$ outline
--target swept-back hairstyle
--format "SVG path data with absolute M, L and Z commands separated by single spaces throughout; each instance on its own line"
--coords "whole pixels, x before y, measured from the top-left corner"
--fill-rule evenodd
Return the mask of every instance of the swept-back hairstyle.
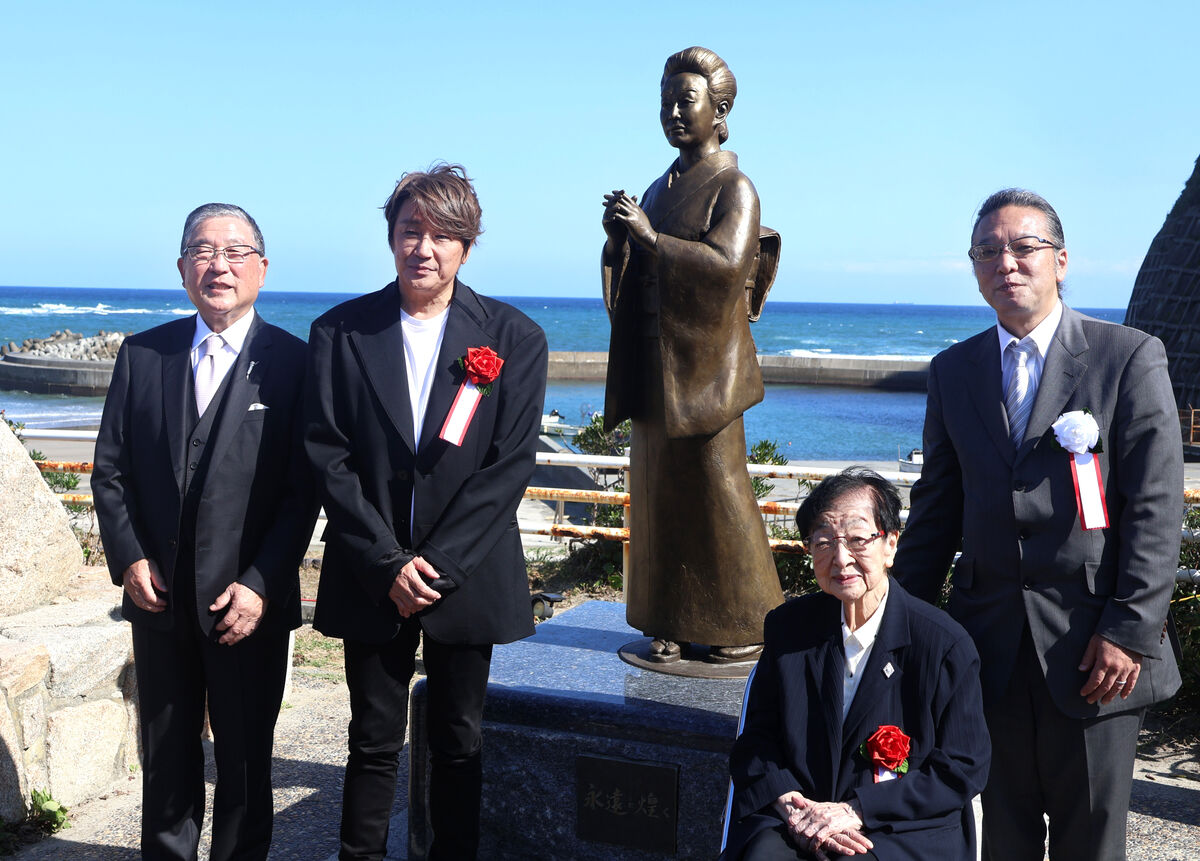
M 1049 240 L 1058 248 L 1065 248 L 1065 239 L 1061 222 L 1056 212 L 1046 199 L 1031 191 L 1017 188 L 1007 188 L 996 192 L 989 196 L 981 206 L 972 229 L 973 236 L 982 219 L 999 209 L 1009 206 L 1036 209 L 1044 214 L 1050 236 L 1042 237 Z
M 694 46 L 673 54 L 667 59 L 660 85 L 660 90 L 664 86 L 669 78 L 678 73 L 690 73 L 702 76 L 706 79 L 711 103 L 714 108 L 722 101 L 727 102 L 729 111 L 733 106 L 737 92 L 736 79 L 726 63 L 714 51 L 698 46 Z M 724 118 L 718 126 L 718 138 L 720 143 L 724 143 L 730 135 Z

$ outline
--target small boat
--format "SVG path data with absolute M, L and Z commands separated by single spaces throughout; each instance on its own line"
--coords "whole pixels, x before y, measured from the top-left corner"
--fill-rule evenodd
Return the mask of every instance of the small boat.
M 901 456 L 899 447 L 898 450 L 898 471 L 902 473 L 920 473 L 923 465 L 923 453 L 921 449 L 912 449 L 907 456 Z
M 572 439 L 579 433 L 582 428 L 568 424 L 564 421 L 562 416 L 556 409 L 552 409 L 550 413 L 541 415 L 541 434 L 546 435 L 558 436 L 568 439 Z

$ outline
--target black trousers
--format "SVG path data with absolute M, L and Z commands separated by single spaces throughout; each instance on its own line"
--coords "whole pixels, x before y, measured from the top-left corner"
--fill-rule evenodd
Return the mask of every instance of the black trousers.
M 223 646 L 204 636 L 193 613 L 181 612 L 173 630 L 162 632 L 133 624 L 133 642 L 139 702 L 142 755 L 142 858 L 148 861 L 195 860 L 205 805 L 204 757 L 201 736 L 206 701 L 213 735 L 217 777 L 213 806 L 211 861 L 247 861 L 266 858 L 271 840 L 273 813 L 271 762 L 274 729 L 284 690 L 289 632 L 264 627 L 234 646 Z
M 421 635 L 420 623 L 410 618 L 395 638 L 382 645 L 345 640 L 345 665 L 352 713 L 342 812 L 340 861 L 382 861 L 385 855 L 389 821 L 395 793 L 399 751 L 403 748 L 407 724 L 409 686 L 414 673 L 416 649 Z M 429 857 L 433 861 L 469 861 L 477 856 L 480 826 L 482 715 L 492 651 L 492 645 L 446 645 L 425 636 L 423 650 L 428 696 L 428 743 L 431 755 L 430 792 L 430 821 L 434 835 Z
M 1027 627 L 1021 643 L 1013 676 L 1002 700 L 984 710 L 992 742 L 992 768 L 983 794 L 982 858 L 986 861 L 1041 861 L 1045 856 L 1047 830 L 1043 814 L 1049 816 L 1049 856 L 1052 861 L 1123 861 L 1126 857 L 1126 825 L 1137 739 L 1145 708 L 1089 719 L 1069 718 L 1060 711 L 1051 698 Z

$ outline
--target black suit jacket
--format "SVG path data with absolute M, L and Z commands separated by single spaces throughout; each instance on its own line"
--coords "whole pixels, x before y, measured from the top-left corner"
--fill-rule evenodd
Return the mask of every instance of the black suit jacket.
M 316 515 L 315 498 L 298 431 L 306 350 L 305 342 L 255 316 L 242 351 L 226 378 L 227 391 L 218 423 L 207 445 L 212 451 L 195 522 L 196 613 L 202 628 L 210 632 L 215 621 L 206 608 L 236 579 L 270 601 L 262 625 L 293 627 L 300 625 L 298 567 L 309 542 Z M 193 407 L 187 402 L 192 372 L 189 356 L 195 328 L 194 315 L 127 338 L 118 354 L 96 442 L 93 488 L 101 535 L 112 580 L 121 586 L 125 570 L 142 557 L 156 562 L 168 589 L 168 611 L 154 614 L 139 608 L 125 594 L 121 614 L 130 621 L 164 630 L 173 626 L 176 613 L 185 611 L 172 594 L 180 536 Z
M 911 492 L 911 513 L 899 544 L 893 575 L 919 597 L 936 601 L 959 543 L 963 552 L 954 570 L 948 612 L 972 634 L 981 656 L 984 701 L 989 704 L 1001 698 L 1013 671 L 1024 624 L 1028 624 L 1053 700 L 1065 715 L 1082 718 L 1140 707 L 1171 696 L 1181 683 L 1173 654 L 1162 638 L 1178 561 L 1183 504 L 1182 446 L 1162 342 L 1138 330 L 1090 318 L 1066 307 L 1049 349 L 1024 440 L 1015 450 L 1008 436 L 997 335 L 993 327 L 940 353 L 930 365 L 922 476 Z M 1063 412 L 1089 409 L 1099 425 L 1103 452 L 1098 455 L 1110 525 L 1104 530 L 1081 529 L 1068 454 L 1056 444 L 1051 425 Z M 1115 698 L 1108 706 L 1090 705 L 1078 694 L 1086 678 L 1077 668 L 1094 633 L 1145 656 L 1137 686 L 1128 699 Z
M 875 644 L 862 669 L 863 676 L 844 723 L 842 717 L 844 658 L 841 629 L 841 603 L 823 592 L 789 601 L 766 616 L 764 649 L 751 687 L 744 731 L 735 743 L 730 764 L 735 790 L 728 858 L 736 858 L 753 834 L 781 823 L 770 804 L 787 791 L 797 791 L 816 801 L 845 801 L 856 797 L 878 859 L 975 861 L 975 835 L 971 800 L 985 786 L 991 747 L 981 708 L 978 655 L 967 633 L 944 613 L 918 600 L 893 581 Z M 895 781 L 874 783 L 870 765 L 859 752 L 860 745 L 882 725 L 895 725 L 911 737 L 908 772 Z
M 515 512 L 533 471 L 545 390 L 548 355 L 544 332 L 513 307 L 478 294 L 456 281 L 420 441 L 415 440 L 405 364 L 399 289 L 395 281 L 379 291 L 342 303 L 317 319 L 312 326 L 305 437 L 329 522 L 314 625 L 326 635 L 382 643 L 396 635 L 402 620 L 387 593 L 398 569 L 415 555 L 422 556 L 458 587 L 420 615 L 423 629 L 441 643 L 508 643 L 533 633 L 527 576 Z M 482 398 L 460 448 L 440 439 L 439 433 L 465 375 L 456 361 L 471 347 L 490 346 L 505 362 L 490 394 Z

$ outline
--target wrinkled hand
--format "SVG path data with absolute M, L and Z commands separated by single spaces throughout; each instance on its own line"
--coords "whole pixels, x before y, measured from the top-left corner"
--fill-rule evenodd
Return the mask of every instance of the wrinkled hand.
M 152 613 L 163 612 L 167 607 L 167 600 L 159 594 L 166 592 L 166 586 L 156 564 L 151 560 L 143 558 L 135 562 L 126 569 L 123 576 L 123 588 L 130 596 L 135 606 Z
M 819 861 L 830 861 L 825 849 L 841 855 L 853 855 L 862 854 L 873 848 L 873 843 L 862 833 L 863 825 L 862 819 L 850 804 L 841 802 L 815 802 L 806 800 L 804 806 L 795 809 L 788 819 L 788 826 L 797 844 L 812 854 Z
M 232 645 L 246 638 L 257 629 L 266 610 L 267 600 L 252 589 L 235 581 L 222 592 L 208 608 L 210 612 L 218 612 L 228 607 L 227 611 L 221 620 L 216 625 L 217 630 L 224 632 L 217 642 L 224 645 Z
M 1098 635 L 1093 634 L 1078 669 L 1089 674 L 1080 692 L 1090 705 L 1098 701 L 1105 706 L 1119 694 L 1124 700 L 1133 692 L 1140 674 L 1142 655 L 1122 647 Z
M 798 791 L 792 791 L 783 794 L 773 803 L 774 807 L 785 822 L 789 822 L 792 815 L 796 812 L 809 804 L 808 800 Z
M 605 195 L 605 214 L 603 220 L 610 243 L 619 244 L 625 237 L 619 233 L 614 236 L 614 229 L 620 228 L 622 233 L 626 231 L 632 239 L 648 249 L 654 249 L 658 236 L 650 223 L 649 218 L 637 203 L 636 196 L 631 197 L 622 190 L 614 190 L 612 194 Z
M 437 601 L 442 596 L 427 585 L 425 578 L 432 580 L 439 578 L 439 572 L 421 556 L 415 557 L 398 572 L 388 592 L 388 596 L 397 607 L 401 617 L 407 618 Z

